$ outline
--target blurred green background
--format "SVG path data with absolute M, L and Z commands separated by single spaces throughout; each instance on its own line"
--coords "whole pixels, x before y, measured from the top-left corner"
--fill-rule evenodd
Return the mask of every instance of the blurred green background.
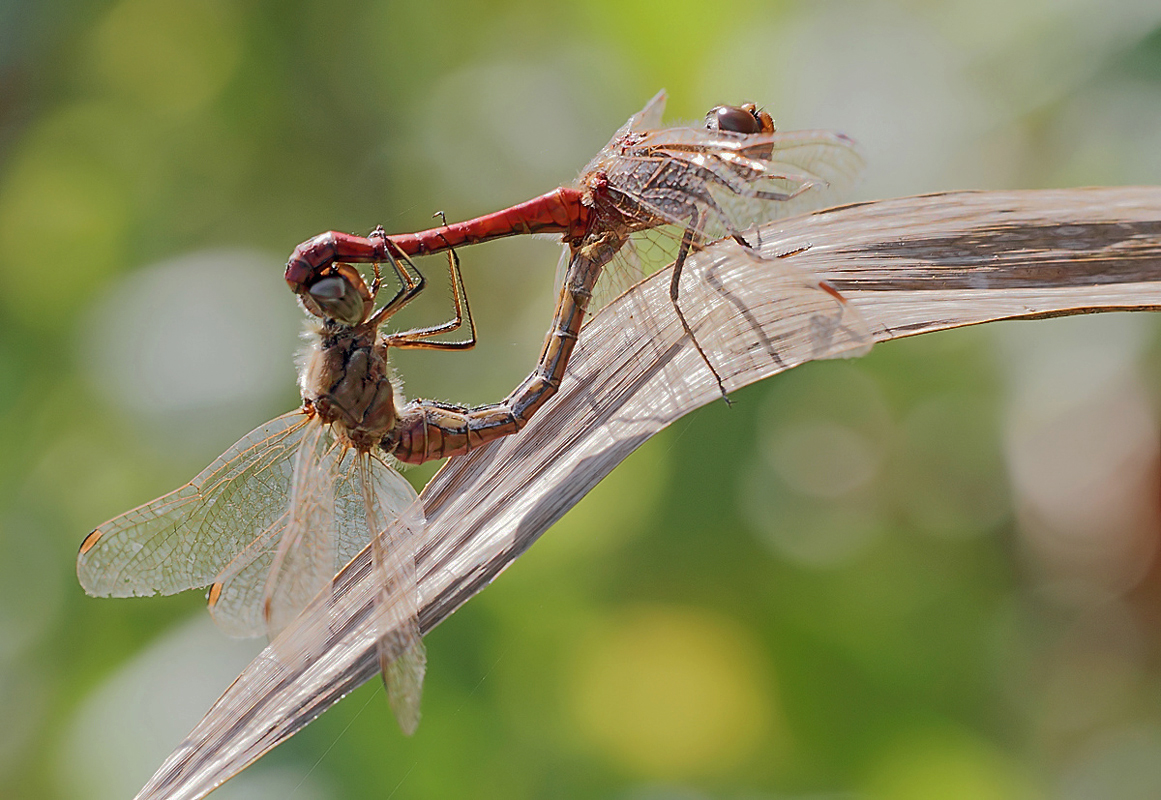
M 325 229 L 409 231 L 428 226 L 437 208 L 460 220 L 567 183 L 620 124 L 661 87 L 669 89 L 671 118 L 696 119 L 717 102 L 763 102 L 783 128 L 839 128 L 863 143 L 869 164 L 860 199 L 936 191 L 1161 182 L 1161 6 L 1147 2 L 711 2 L 248 2 L 153 0 L 81 3 L 0 1 L 0 798 L 131 797 L 262 643 L 225 640 L 205 614 L 201 593 L 128 602 L 87 599 L 74 581 L 75 548 L 95 524 L 185 482 L 246 430 L 297 404 L 292 361 L 301 317 L 280 276 L 296 243 Z M 1148 314 L 997 325 L 890 344 L 855 362 L 812 364 L 702 409 L 648 443 L 488 589 L 427 638 L 430 658 L 422 727 L 412 740 L 399 734 L 377 682 L 364 687 L 216 794 L 215 798 L 882 798 L 1161 798 L 1160 349 Z M 411 395 L 478 404 L 500 398 L 530 370 L 551 315 L 556 242 L 519 239 L 461 252 L 481 341 L 473 353 L 404 353 L 396 361 Z M 402 324 L 447 318 L 447 290 L 433 290 Z

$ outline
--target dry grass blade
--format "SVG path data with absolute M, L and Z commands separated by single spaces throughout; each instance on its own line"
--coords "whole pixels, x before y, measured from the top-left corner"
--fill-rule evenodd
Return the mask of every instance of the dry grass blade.
M 820 291 L 791 290 L 785 272 L 769 266 L 791 264 L 823 275 L 842 292 L 876 341 L 999 319 L 1161 308 L 1161 187 L 1018 192 L 952 193 L 877 202 L 829 210 L 767 226 L 753 235 L 766 259 L 756 258 L 732 242 L 717 244 L 690 261 L 682 302 L 697 333 L 730 389 L 760 380 L 809 359 L 836 355 L 858 343 L 844 336 L 844 308 Z M 521 433 L 446 464 L 423 492 L 429 528 L 418 559 L 422 630 L 429 631 L 496 576 L 637 446 L 684 414 L 719 397 L 714 381 L 679 327 L 668 298 L 669 272 L 662 270 L 604 309 L 584 330 L 561 392 Z M 141 798 L 199 798 L 297 731 L 349 691 L 378 673 L 373 574 L 366 549 L 339 575 L 337 598 L 317 599 L 282 637 L 329 623 L 327 645 L 318 659 L 294 671 L 280 664 L 269 648 L 249 665 L 139 794 Z

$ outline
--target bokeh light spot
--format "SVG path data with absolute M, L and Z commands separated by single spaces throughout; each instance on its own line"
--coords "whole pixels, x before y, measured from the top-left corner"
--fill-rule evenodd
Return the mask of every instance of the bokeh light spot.
M 1099 604 L 1137 585 L 1148 573 L 1157 552 L 1161 523 L 1156 500 L 1161 433 L 1153 406 L 1135 372 L 1134 361 L 1153 332 L 1147 321 L 1123 315 L 1108 315 L 1083 328 L 1076 320 L 1053 320 L 1035 328 L 1017 324 L 1004 329 L 1013 401 L 1007 413 L 1006 454 L 1024 547 L 1040 572 L 1041 585 L 1055 600 L 1069 604 Z
M 1061 778 L 1058 797 L 1062 800 L 1087 800 L 1094 797 L 1103 800 L 1134 800 L 1161 796 L 1161 731 L 1156 724 L 1140 724 L 1105 731 L 1082 746 Z
M 91 381 L 111 404 L 137 420 L 151 423 L 183 436 L 205 436 L 232 420 L 249 423 L 272 407 L 274 399 L 284 395 L 292 403 L 294 378 L 291 356 L 296 331 L 302 318 L 273 265 L 279 262 L 254 252 L 221 250 L 190 254 L 128 275 L 96 300 L 81 348 L 80 359 L 89 371 Z
M 55 760 L 58 797 L 97 800 L 130 797 L 138 790 L 172 746 L 181 739 L 228 682 L 260 650 L 260 642 L 230 640 L 214 627 L 206 614 L 200 614 L 161 637 L 97 686 L 77 708 L 65 735 L 61 737 Z M 262 800 L 292 796 L 306 800 L 318 800 L 333 796 L 309 776 L 308 769 L 263 765 L 248 770 L 218 796 Z
M 898 500 L 918 529 L 936 536 L 957 539 L 979 536 L 991 531 L 1008 517 L 1010 510 L 1005 472 L 995 420 L 995 409 L 990 406 L 986 397 L 955 393 L 932 398 L 920 404 L 908 414 L 902 425 L 902 456 L 896 484 Z
M 10 517 L 0 521 L 0 590 L 0 664 L 13 662 L 27 650 L 39 643 L 52 628 L 60 612 L 65 591 L 62 578 L 68 569 L 59 569 L 55 559 L 58 553 L 49 540 L 43 526 L 28 518 Z
M 27 667 L 13 667 L 0 657 L 0 709 L 5 723 L 0 727 L 0 779 L 4 778 L 24 761 L 33 757 L 30 751 L 36 739 L 36 734 L 43 725 L 46 717 L 45 702 L 47 679 L 43 672 Z
M 866 372 L 849 364 L 831 363 L 789 377 L 771 392 L 760 420 L 761 447 L 739 488 L 739 509 L 761 540 L 781 557 L 811 568 L 836 568 L 853 562 L 883 535 L 886 523 L 877 491 L 894 428 L 881 386 Z
M 784 429 L 773 446 L 771 456 L 776 473 L 792 488 L 805 495 L 824 498 L 834 498 L 848 493 L 864 485 L 875 477 L 879 464 L 879 455 L 873 444 L 860 432 L 845 426 L 822 420 L 804 422 Z
M 571 705 L 582 734 L 622 766 L 652 779 L 672 779 L 728 771 L 754 751 L 763 741 L 772 725 L 774 710 L 770 694 L 771 676 L 748 632 L 730 620 L 698 609 L 641 606 L 591 635 L 578 656 L 571 689 Z

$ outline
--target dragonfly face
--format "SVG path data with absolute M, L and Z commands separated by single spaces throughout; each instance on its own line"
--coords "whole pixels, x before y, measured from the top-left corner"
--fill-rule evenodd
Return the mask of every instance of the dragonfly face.
M 349 264 L 337 263 L 329 266 L 301 289 L 299 296 L 304 308 L 313 315 L 322 319 L 354 327 L 365 321 L 370 316 L 376 295 L 368 288 L 361 274 Z

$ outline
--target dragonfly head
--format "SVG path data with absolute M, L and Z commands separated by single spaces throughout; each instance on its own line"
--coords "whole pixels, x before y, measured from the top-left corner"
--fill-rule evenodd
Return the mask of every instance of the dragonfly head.
M 746 134 L 773 133 L 776 129 L 774 121 L 769 114 L 752 103 L 746 103 L 740 106 L 718 106 L 712 109 L 706 116 L 706 128 L 710 130 Z
M 303 288 L 298 294 L 305 309 L 315 316 L 353 327 L 365 321 L 371 313 L 374 303 L 374 297 L 359 271 L 349 264 L 334 263 L 323 269 L 317 278 Z

